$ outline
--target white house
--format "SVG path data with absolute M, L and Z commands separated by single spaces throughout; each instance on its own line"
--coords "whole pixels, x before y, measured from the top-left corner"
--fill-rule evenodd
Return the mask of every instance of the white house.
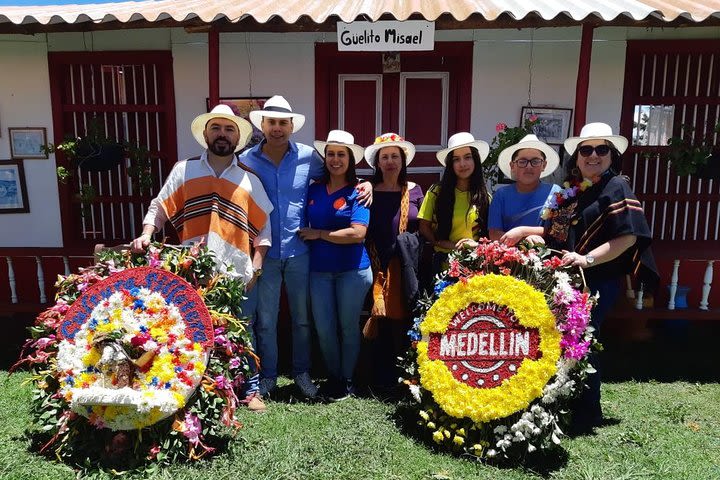
M 308 120 L 296 139 L 306 144 L 339 126 L 354 132 L 359 143 L 368 144 L 381 132 L 396 131 L 422 147 L 410 170 L 419 183 L 430 184 L 441 171 L 433 155 L 455 131 L 467 130 L 490 142 L 498 122 L 519 125 L 522 107 L 547 108 L 566 120 L 558 135 L 566 136 L 588 121 L 604 121 L 627 137 L 638 137 L 625 157 L 625 170 L 644 205 L 656 242 L 654 247 L 665 285 L 679 274 L 681 282 L 694 284 L 693 303 L 720 300 L 710 289 L 713 261 L 720 252 L 720 187 L 718 180 L 675 176 L 663 156 L 663 146 L 647 145 L 645 132 L 632 130 L 641 113 L 667 111 L 662 120 L 679 132 L 683 125 L 694 125 L 697 138 L 720 121 L 720 0 L 702 3 L 620 0 L 607 5 L 550 1 L 523 7 L 525 3 L 500 0 L 407 1 L 277 2 L 196 0 L 165 0 L 89 5 L 0 8 L 0 159 L 19 158 L 0 164 L 0 174 L 27 194 L 17 193 L 5 213 L 0 199 L 0 312 L 31 311 L 52 299 L 54 276 L 89 261 L 94 243 L 121 244 L 137 235 L 146 205 L 175 161 L 199 153 L 188 128 L 192 119 L 220 99 L 261 99 L 280 93 Z M 58 184 L 55 168 L 68 162 L 58 154 L 36 160 L 11 151 L 10 129 L 29 128 L 30 136 L 44 129 L 48 142 L 59 143 L 67 136 L 83 134 L 91 118 L 97 117 L 108 135 L 147 146 L 156 156 L 152 166 L 153 191 L 141 195 L 134 191 L 123 164 L 107 172 L 78 171 L 67 185 Z M 429 22 L 432 50 L 339 52 L 337 23 L 376 22 L 418 20 Z M 92 184 L 96 195 L 89 209 L 83 210 L 77 196 L 81 184 Z M 661 291 L 655 302 L 669 303 Z

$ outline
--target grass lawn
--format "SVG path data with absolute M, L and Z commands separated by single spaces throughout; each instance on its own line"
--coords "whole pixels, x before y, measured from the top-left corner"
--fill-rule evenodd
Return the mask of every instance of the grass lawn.
M 435 479 L 521 479 L 542 478 L 567 479 L 720 479 L 720 383 L 710 383 L 621 381 L 603 384 L 603 407 L 609 422 L 594 435 L 567 439 L 563 443 L 567 455 L 542 465 L 542 471 L 526 468 L 500 469 L 433 452 L 427 445 L 405 433 L 398 423 L 397 405 L 370 398 L 356 398 L 330 405 L 298 403 L 292 400 L 289 393 L 293 388 L 286 379 L 279 395 L 290 400 L 269 402 L 269 413 L 258 415 L 242 410 L 239 415 L 244 426 L 225 454 L 194 466 L 181 465 L 163 470 L 156 478 L 179 479 Z M 76 476 L 71 469 L 28 452 L 29 443 L 22 433 L 29 422 L 28 407 L 30 388 L 22 382 L 28 377 L 24 372 L 9 376 L 4 371 L 0 373 L 0 479 L 70 479 Z

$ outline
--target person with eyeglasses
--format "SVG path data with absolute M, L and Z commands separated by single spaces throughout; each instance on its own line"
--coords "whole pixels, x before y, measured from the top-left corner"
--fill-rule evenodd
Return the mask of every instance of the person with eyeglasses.
M 632 191 L 627 177 L 620 175 L 622 163 L 621 155 L 629 145 L 626 138 L 612 133 L 611 127 L 603 123 L 590 123 L 583 127 L 579 136 L 567 138 L 564 143 L 565 150 L 572 153 L 568 166 L 568 174 L 561 190 L 550 196 L 541 214 L 544 221 L 544 240 L 549 247 L 562 251 L 562 264 L 583 267 L 587 284 L 592 294 L 599 294 L 599 300 L 591 315 L 591 322 L 597 337 L 604 319 L 615 304 L 621 291 L 623 280 L 627 274 L 635 274 L 643 289 L 652 290 L 658 281 L 658 275 L 650 248 L 652 235 L 645 217 L 642 205 Z M 584 390 L 574 405 L 571 431 L 581 434 L 590 432 L 602 423 L 602 413 L 600 403 L 600 377 L 597 358 L 594 354 L 589 361 L 598 371 L 587 378 L 588 388 Z
M 534 232 L 524 227 L 541 227 L 540 212 L 546 200 L 550 194 L 560 189 L 558 185 L 542 183 L 541 179 L 553 173 L 559 165 L 559 156 L 553 148 L 542 142 L 534 134 L 529 134 L 513 145 L 503 150 L 498 157 L 498 166 L 505 176 L 515 181 L 512 184 L 500 187 L 495 193 L 489 208 L 488 227 L 491 240 L 499 240 L 512 245 L 525 238 L 534 243 L 542 242 L 541 228 Z

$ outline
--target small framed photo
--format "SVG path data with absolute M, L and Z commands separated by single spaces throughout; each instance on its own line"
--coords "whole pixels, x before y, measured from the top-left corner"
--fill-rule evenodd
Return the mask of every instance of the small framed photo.
M 0 160 L 0 214 L 11 213 L 29 213 L 29 208 L 27 190 L 22 160 Z
M 38 127 L 16 128 L 8 127 L 9 135 L 11 157 L 14 159 L 47 159 L 48 156 L 44 148 L 47 144 L 46 131 L 45 127 Z
M 536 136 L 542 141 L 549 144 L 561 144 L 568 138 L 570 131 L 570 124 L 572 116 L 572 109 L 568 108 L 534 107 L 524 106 L 521 111 L 521 124 L 524 125 L 525 121 L 537 118 L 537 123 L 533 126 L 533 130 Z
M 261 110 L 269 97 L 246 97 L 242 98 L 228 97 L 219 98 L 219 103 L 230 106 L 234 114 L 249 121 L 249 112 L 256 110 Z M 249 142 L 243 150 L 247 150 L 260 143 L 264 137 L 262 131 L 253 125 L 253 133 Z M 206 98 L 207 110 L 209 113 L 214 106 L 209 104 L 209 98 Z

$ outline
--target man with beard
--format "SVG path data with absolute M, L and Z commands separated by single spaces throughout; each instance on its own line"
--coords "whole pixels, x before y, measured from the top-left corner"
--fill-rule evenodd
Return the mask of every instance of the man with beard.
M 153 234 L 169 220 L 174 227 L 183 246 L 204 241 L 216 257 L 218 271 L 241 278 L 245 284 L 245 300 L 241 306 L 242 312 L 250 317 L 251 332 L 257 300 L 257 289 L 253 288 L 262 271 L 264 257 L 272 243 L 269 215 L 273 208 L 260 181 L 253 171 L 238 162 L 236 153 L 246 145 L 252 134 L 252 126 L 244 119 L 235 115 L 227 105 L 218 105 L 209 113 L 198 115 L 190 126 L 194 137 L 206 150 L 199 156 L 176 163 L 157 197 L 153 199 L 143 222 L 143 233 L 131 243 L 134 251 L 142 251 L 149 246 Z M 266 409 L 258 392 L 258 376 L 256 372 L 245 386 L 245 402 L 252 411 L 262 411 Z

